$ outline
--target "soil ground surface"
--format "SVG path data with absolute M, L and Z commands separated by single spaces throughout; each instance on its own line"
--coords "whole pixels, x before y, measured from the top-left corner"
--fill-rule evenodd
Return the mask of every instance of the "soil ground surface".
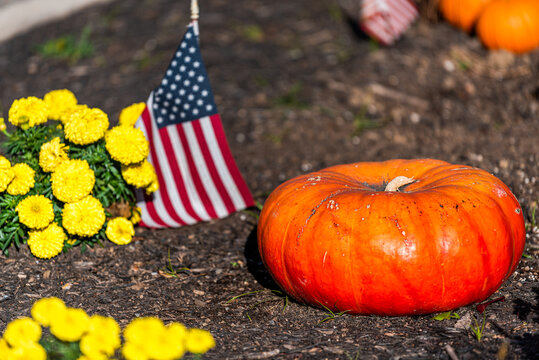
M 335 314 L 300 304 L 280 294 L 260 261 L 256 243 L 257 217 L 241 211 L 225 219 L 177 229 L 157 230 L 138 228 L 135 241 L 125 247 L 108 243 L 81 253 L 77 248 L 47 261 L 32 257 L 26 245 L 0 258 L 0 332 L 10 320 L 29 314 L 32 303 L 40 297 L 57 296 L 89 313 L 113 316 L 123 326 L 137 316 L 158 316 L 166 322 L 175 321 L 212 331 L 218 345 L 204 357 L 213 359 L 535 359 L 539 345 L 539 234 L 536 209 L 539 196 L 539 50 L 522 56 L 486 51 L 475 36 L 467 35 L 442 22 L 420 20 L 392 47 L 381 47 L 360 34 L 343 15 L 335 1 L 305 0 L 264 2 L 260 0 L 201 0 L 201 49 L 233 154 L 254 196 L 261 204 L 276 186 L 294 176 L 336 164 L 397 158 L 433 158 L 479 167 L 497 176 L 510 187 L 522 206 L 527 226 L 525 254 L 516 272 L 491 298 L 506 297 L 487 308 L 484 334 L 479 342 L 470 329 L 471 317 L 479 317 L 474 305 L 457 309 L 460 319 L 437 321 L 430 315 L 407 317 L 358 316 Z M 52 89 L 70 88 L 81 102 L 105 110 L 114 122 L 122 108 L 134 102 L 145 101 L 151 90 L 157 86 L 189 20 L 189 2 L 169 0 L 126 0 L 89 8 L 64 20 L 37 28 L 0 45 L 0 109 L 5 118 L 13 99 L 32 95 L 40 97 Z M 79 39 L 85 31 L 93 54 L 60 60 L 39 50 L 44 44 L 69 34 Z

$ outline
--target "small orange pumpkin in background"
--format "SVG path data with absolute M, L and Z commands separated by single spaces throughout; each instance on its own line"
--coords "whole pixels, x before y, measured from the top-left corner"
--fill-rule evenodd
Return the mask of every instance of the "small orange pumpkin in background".
M 277 284 L 296 300 L 315 306 L 361 314 L 406 315 L 445 311 L 484 300 L 497 290 L 516 268 L 523 251 L 525 240 L 524 220 L 519 203 L 504 183 L 485 171 L 467 166 L 450 164 L 439 160 L 423 159 L 359 163 L 335 166 L 288 180 L 275 189 L 265 202 L 258 224 L 258 242 L 261 258 Z
M 439 5 L 439 9 L 443 17 L 451 24 L 467 32 L 470 32 L 475 24 L 486 4 L 493 0 L 440 0 Z
M 539 0 L 494 0 L 486 6 L 477 23 L 477 33 L 483 44 L 490 49 L 504 49 L 516 53 L 523 53 L 534 49 L 539 46 Z

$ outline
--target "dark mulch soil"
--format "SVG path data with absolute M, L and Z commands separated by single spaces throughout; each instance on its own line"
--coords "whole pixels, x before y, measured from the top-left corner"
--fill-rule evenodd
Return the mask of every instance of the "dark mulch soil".
M 124 326 L 132 317 L 152 315 L 212 331 L 218 346 L 205 356 L 209 359 L 418 359 L 449 359 L 452 348 L 459 359 L 504 359 L 526 359 L 534 359 L 539 347 L 538 283 L 539 231 L 531 228 L 533 209 L 539 199 L 539 51 L 516 57 L 503 52 L 486 52 L 477 40 L 442 23 L 417 22 L 401 41 L 391 48 L 380 47 L 355 32 L 340 14 L 336 1 L 306 0 L 264 2 L 259 0 L 201 0 L 201 47 L 231 147 L 247 183 L 260 203 L 280 182 L 299 174 L 339 163 L 429 157 L 481 167 L 506 182 L 522 204 L 528 226 L 526 250 L 518 270 L 493 297 L 505 296 L 505 301 L 492 304 L 487 310 L 487 323 L 483 339 L 477 342 L 469 327 L 470 316 L 476 314 L 473 306 L 456 310 L 463 320 L 436 321 L 430 316 L 392 318 L 342 315 L 330 320 L 328 312 L 289 301 L 277 292 L 260 262 L 256 246 L 256 218 L 242 211 L 223 220 L 172 230 L 138 229 L 136 241 L 122 248 L 109 243 L 82 253 L 76 249 L 46 262 L 32 257 L 26 246 L 0 259 L 0 332 L 14 318 L 28 315 L 32 303 L 40 297 L 59 296 L 71 306 L 114 317 Z M 5 117 L 13 99 L 31 95 L 42 96 L 51 89 L 68 88 L 75 92 L 81 102 L 104 109 L 114 120 L 125 105 L 146 100 L 150 90 L 157 85 L 189 20 L 189 2 L 169 0 L 125 0 L 90 9 L 59 22 L 42 27 L 0 45 L 0 107 Z M 37 52 L 38 45 L 67 34 L 79 35 L 85 26 L 92 26 L 93 56 L 74 62 L 44 57 Z M 167 264 L 175 269 L 190 268 L 167 277 Z

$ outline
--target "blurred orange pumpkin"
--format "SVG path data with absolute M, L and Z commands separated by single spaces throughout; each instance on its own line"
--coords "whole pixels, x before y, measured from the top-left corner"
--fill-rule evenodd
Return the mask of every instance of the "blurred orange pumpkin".
M 523 53 L 534 49 L 539 46 L 539 0 L 494 0 L 485 7 L 477 23 L 477 33 L 483 44 L 490 49 L 504 49 L 516 53 Z
M 265 202 L 258 224 L 258 244 L 262 260 L 277 283 L 290 295 L 299 301 L 315 306 L 353 313 L 388 315 L 407 315 L 445 311 L 485 299 L 497 290 L 516 268 L 523 251 L 525 239 L 524 219 L 518 201 L 503 182 L 483 170 L 463 165 L 453 165 L 439 160 L 423 159 L 349 164 L 336 166 L 294 178 L 279 186 Z
M 439 8 L 442 15 L 449 23 L 467 32 L 470 32 L 475 24 L 486 4 L 493 0 L 440 0 L 439 4 Z

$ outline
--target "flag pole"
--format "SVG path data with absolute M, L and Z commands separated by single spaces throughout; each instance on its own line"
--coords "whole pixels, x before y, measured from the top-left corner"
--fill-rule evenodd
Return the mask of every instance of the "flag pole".
M 191 0 L 191 19 L 194 23 L 195 22 L 199 19 L 199 12 L 198 1 L 196 0 Z

